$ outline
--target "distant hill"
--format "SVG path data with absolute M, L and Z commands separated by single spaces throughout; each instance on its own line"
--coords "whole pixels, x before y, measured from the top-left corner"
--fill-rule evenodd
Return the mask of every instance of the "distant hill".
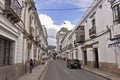
M 57 47 L 49 45 L 48 48 L 49 49 L 55 49 Z

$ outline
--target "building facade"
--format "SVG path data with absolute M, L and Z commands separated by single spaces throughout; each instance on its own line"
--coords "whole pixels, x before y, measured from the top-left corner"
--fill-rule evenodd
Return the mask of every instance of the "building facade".
M 61 42 L 65 35 L 68 31 L 67 28 L 60 28 L 62 29 L 58 31 L 56 38 L 57 42 L 56 41 L 57 45 L 57 53 L 60 57 L 61 56 L 60 52 L 61 54 L 61 49 L 62 47 Z
M 35 7 L 34 0 L 1 0 L 0 3 L 0 79 L 3 80 L 16 80 L 22 75 L 26 72 L 27 72 L 29 68 L 29 64 L 28 64 L 30 59 L 33 59 L 34 63 L 35 66 L 39 64 L 40 62 L 40 58 L 42 54 L 42 50 L 47 51 L 47 33 L 45 27 L 41 27 L 43 26 L 41 25 L 37 11 Z M 44 45 L 44 49 L 43 47 Z
M 40 62 L 41 57 L 43 53 L 47 53 L 47 32 L 45 26 L 42 26 L 40 21 L 39 16 L 36 9 L 35 5 L 34 0 L 26 0 L 23 4 L 24 8 L 23 6 L 23 14 L 25 26 L 24 39 L 24 46 L 23 61 L 23 65 L 25 69 L 25 73 L 29 67 L 27 64 L 28 64 L 30 59 L 33 59 L 34 63 L 35 66 L 39 64 Z
M 22 8 L 22 0 L 16 1 L 18 0 L 1 0 L 0 3 L 0 79 L 3 80 L 14 80 L 19 76 L 21 75 L 22 71 L 22 66 L 21 68 L 23 49 L 23 42 L 24 28 L 24 24 L 22 20 L 21 14 Z
M 40 55 L 41 53 L 40 58 L 42 58 L 45 54 L 47 57 L 48 51 L 48 46 L 47 37 L 48 39 L 47 31 L 44 25 L 42 25 L 42 32 L 43 34 L 41 36 L 41 50 Z
M 120 19 L 119 19 L 120 14 L 119 9 L 120 1 L 118 0 L 94 0 L 94 1 L 91 5 L 89 9 L 88 9 L 72 31 L 75 35 L 74 41 L 74 46 L 72 46 L 76 49 L 74 49 L 73 58 L 77 58 L 81 61 L 82 65 L 90 67 L 95 68 L 101 69 L 115 74 L 120 74 L 120 38 L 120 28 L 119 30 L 120 24 Z M 70 35 L 69 35 L 66 37 L 70 37 Z M 75 56 L 79 55 L 78 56 L 78 57 Z

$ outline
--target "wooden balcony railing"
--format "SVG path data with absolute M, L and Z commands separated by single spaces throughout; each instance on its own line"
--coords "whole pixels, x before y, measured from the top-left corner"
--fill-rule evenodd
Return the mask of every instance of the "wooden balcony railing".
M 30 26 L 29 29 L 29 36 L 27 36 L 31 39 L 35 38 L 34 37 L 34 33 L 33 35 L 34 31 L 33 27 Z
M 111 8 L 114 8 L 114 6 L 119 5 L 120 1 L 120 0 L 107 0 L 110 2 L 111 6 Z
M 70 49 L 74 47 L 72 46 L 74 45 L 70 44 L 68 45 L 68 49 Z
M 22 8 L 18 1 L 19 0 L 5 0 L 5 8 L 3 12 L 5 13 L 3 14 L 7 16 L 6 17 L 10 19 L 10 21 L 14 22 L 15 23 L 20 21 L 21 12 Z
M 83 43 L 85 40 L 85 35 L 79 35 L 77 36 L 76 37 L 76 42 L 79 43 Z
M 76 30 L 76 41 L 74 42 L 79 43 L 83 43 L 85 40 L 85 30 L 83 25 L 79 26 Z
M 92 38 L 96 37 L 96 28 L 95 27 L 91 27 L 93 28 L 89 29 L 89 34 L 90 38 Z

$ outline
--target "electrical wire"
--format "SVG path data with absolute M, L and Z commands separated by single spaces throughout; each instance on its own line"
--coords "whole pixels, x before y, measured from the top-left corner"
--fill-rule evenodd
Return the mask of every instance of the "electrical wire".
M 36 9 L 39 11 L 61 11 L 74 10 L 79 10 L 84 9 L 93 8 L 95 6 L 89 6 L 91 7 L 86 7 L 74 8 L 63 8 L 59 9 L 61 8 L 51 9 L 53 8 L 49 9 Z M 101 5 L 104 6 L 109 5 L 111 4 L 103 4 L 105 5 Z M 99 7 L 99 6 L 98 5 L 98 7 Z
M 39 11 L 59 11 L 72 10 L 76 10 L 83 9 L 87 9 L 89 7 L 85 7 L 83 8 L 68 8 L 64 9 L 66 8 L 58 9 L 39 9 Z

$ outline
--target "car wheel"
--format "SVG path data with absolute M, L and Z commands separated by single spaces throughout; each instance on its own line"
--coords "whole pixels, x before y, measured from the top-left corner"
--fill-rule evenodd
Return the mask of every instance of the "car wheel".
M 81 69 L 81 66 L 78 66 L 78 69 Z
M 68 64 L 67 67 L 69 67 Z
M 69 66 L 70 69 L 72 69 L 72 66 Z

